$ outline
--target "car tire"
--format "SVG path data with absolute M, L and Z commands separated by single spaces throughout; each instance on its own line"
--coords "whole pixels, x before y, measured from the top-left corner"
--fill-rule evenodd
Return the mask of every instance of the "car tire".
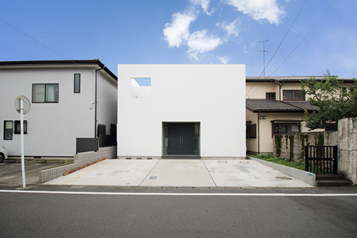
M 0 153 L 0 163 L 3 163 L 5 157 L 4 154 Z

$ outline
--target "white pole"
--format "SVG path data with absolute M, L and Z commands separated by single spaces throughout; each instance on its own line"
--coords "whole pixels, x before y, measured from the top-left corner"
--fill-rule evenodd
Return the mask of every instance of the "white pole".
M 21 140 L 21 159 L 22 177 L 23 189 L 27 188 L 26 187 L 25 169 L 24 158 L 24 134 L 23 117 L 23 99 L 21 96 L 20 101 L 20 112 L 21 110 L 20 117 L 20 122 Z

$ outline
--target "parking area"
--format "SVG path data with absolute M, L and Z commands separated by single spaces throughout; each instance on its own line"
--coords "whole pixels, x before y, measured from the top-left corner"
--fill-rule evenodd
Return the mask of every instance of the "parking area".
M 106 160 L 73 173 L 53 180 L 45 183 L 49 185 L 85 185 L 108 186 L 127 186 L 150 187 L 313 187 L 302 181 L 286 175 L 277 170 L 262 164 L 257 161 L 241 159 L 242 160 L 228 160 L 212 159 L 206 160 L 202 159 L 194 160 L 171 159 L 137 160 L 111 159 Z
M 67 163 L 73 162 L 73 158 L 68 160 L 64 159 L 60 160 L 48 159 L 29 159 L 25 160 L 25 170 L 26 184 L 39 184 L 39 172 L 43 170 L 65 165 Z M 18 158 L 12 158 L 7 160 L 6 159 L 4 163 L 0 163 L 0 185 L 17 186 L 22 186 L 21 164 L 21 160 Z

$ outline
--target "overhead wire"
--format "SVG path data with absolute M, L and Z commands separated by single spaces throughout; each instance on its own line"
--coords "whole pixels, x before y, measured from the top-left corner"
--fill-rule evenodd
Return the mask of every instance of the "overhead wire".
M 3 18 L 0 17 L 0 21 L 1 21 L 12 28 L 29 38 L 37 43 L 41 45 L 47 49 L 58 55 L 67 60 L 72 62 L 73 64 L 78 65 L 80 65 L 74 61 L 70 59 L 69 59 L 56 51 L 52 49 L 46 45 L 37 40 L 21 30 L 16 27 L 3 19 Z M 87 71 L 91 72 L 93 72 L 88 69 L 86 69 Z
M 310 30 L 305 36 L 299 43 L 291 52 L 283 61 L 273 72 L 269 77 L 273 75 L 280 67 L 291 55 L 300 45 L 307 37 L 312 31 L 319 23 L 322 19 L 327 13 L 337 0 L 335 0 L 326 11 L 318 21 Z
M 270 74 L 269 79 L 280 67 L 291 55 L 300 45 L 307 37 L 312 31 L 319 23 L 331 8 L 334 5 L 337 0 L 335 0 L 326 11 L 317 22 L 310 30 L 305 36 L 299 43 L 289 54 L 278 67 L 274 70 L 272 74 Z M 259 88 L 258 86 L 253 93 L 257 91 L 261 86 L 260 84 Z
M 285 35 L 281 41 L 279 45 L 271 58 L 268 63 L 264 68 L 262 72 L 259 76 L 258 78 L 259 80 L 261 76 L 272 60 L 278 51 L 281 46 L 283 42 L 287 36 L 292 27 L 296 21 L 302 10 L 304 6 L 307 1 L 308 0 L 305 0 L 298 13 L 294 20 L 287 31 Z M 254 86 L 257 81 L 255 81 L 249 90 L 246 94 L 246 96 L 247 96 Z

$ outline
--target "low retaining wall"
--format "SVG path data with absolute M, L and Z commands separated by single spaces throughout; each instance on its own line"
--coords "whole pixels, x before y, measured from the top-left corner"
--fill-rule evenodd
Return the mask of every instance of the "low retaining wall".
M 263 164 L 273 168 L 287 175 L 303 181 L 308 184 L 314 186 L 316 186 L 316 174 L 309 172 L 297 169 L 282 165 L 263 160 L 252 157 L 247 156 L 247 159 L 250 159 L 255 160 Z
M 72 164 L 67 165 L 55 168 L 40 171 L 39 179 L 40 183 L 44 183 L 48 181 L 52 180 L 61 176 L 65 173 L 73 170 L 78 168 L 82 166 L 104 158 L 110 159 L 115 158 L 116 158 L 117 147 L 115 146 L 111 146 L 113 147 L 106 147 L 98 148 L 100 149 L 96 152 L 92 152 L 80 153 L 74 156 L 74 163 Z

